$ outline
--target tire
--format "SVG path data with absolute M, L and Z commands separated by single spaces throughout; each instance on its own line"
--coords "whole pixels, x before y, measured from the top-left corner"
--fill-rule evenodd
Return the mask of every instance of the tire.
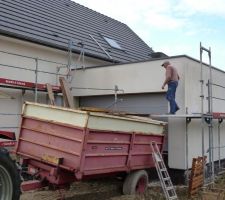
M 21 180 L 18 169 L 17 168 L 15 162 L 11 159 L 7 150 L 3 148 L 0 148 L 0 200 L 19 200 L 21 192 L 20 188 Z
M 124 182 L 123 187 L 123 194 L 128 195 L 139 194 L 143 194 L 145 191 L 148 185 L 148 175 L 146 171 L 144 170 L 137 170 L 139 171 L 135 171 L 127 175 L 127 176 Z

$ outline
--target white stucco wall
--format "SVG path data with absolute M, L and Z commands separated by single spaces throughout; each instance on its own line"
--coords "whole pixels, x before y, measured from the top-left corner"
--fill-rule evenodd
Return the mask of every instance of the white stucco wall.
M 67 52 L 44 46 L 32 43 L 10 38 L 4 36 L 0 36 L 0 50 L 29 57 L 61 63 L 66 64 L 68 63 L 68 54 Z M 21 80 L 26 81 L 35 82 L 35 73 L 28 71 L 4 66 L 4 64 L 12 66 L 21 67 L 34 70 L 36 66 L 35 59 L 28 58 L 24 58 L 19 56 L 6 54 L 1 52 L 0 54 L 1 77 L 7 77 L 11 79 Z M 55 73 L 57 72 L 57 67 L 61 67 L 62 65 L 39 60 L 38 63 L 38 71 L 45 71 Z M 38 83 L 44 83 L 48 82 L 52 84 L 57 84 L 56 75 L 51 75 L 39 72 L 38 75 Z M 85 57 L 85 64 L 84 62 L 85 67 L 108 64 L 106 62 L 91 58 Z M 78 67 L 82 65 L 81 61 L 78 63 L 78 55 L 73 54 L 72 63 L 73 66 L 78 66 Z M 65 74 L 66 70 L 61 69 L 59 73 Z
M 165 74 L 165 69 L 161 65 L 163 61 L 161 60 L 157 60 L 153 61 L 148 61 L 136 63 L 132 63 L 115 65 L 93 68 L 89 68 L 85 70 L 78 70 L 74 72 L 74 80 L 73 84 L 77 87 L 96 88 L 100 90 L 79 90 L 74 89 L 73 91 L 74 95 L 83 96 L 89 95 L 114 94 L 114 91 L 106 91 L 103 89 L 114 89 L 115 84 L 120 88 L 118 89 L 123 89 L 125 93 L 135 93 L 158 92 L 162 92 L 161 87 L 164 80 Z M 171 59 L 178 69 L 179 73 L 183 76 L 182 62 L 182 58 Z M 183 79 L 180 83 L 183 84 Z

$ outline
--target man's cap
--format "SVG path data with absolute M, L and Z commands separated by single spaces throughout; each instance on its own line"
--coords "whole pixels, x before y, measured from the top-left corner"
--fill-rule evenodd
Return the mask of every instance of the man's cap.
M 168 65 L 171 63 L 168 61 L 164 61 L 161 66 Z

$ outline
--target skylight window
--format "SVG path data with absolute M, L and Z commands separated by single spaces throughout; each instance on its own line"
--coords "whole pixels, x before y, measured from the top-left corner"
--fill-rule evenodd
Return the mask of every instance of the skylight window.
M 121 49 L 122 51 L 122 47 L 117 43 L 118 42 L 114 40 L 106 37 L 104 37 L 104 38 L 110 46 L 114 48 Z

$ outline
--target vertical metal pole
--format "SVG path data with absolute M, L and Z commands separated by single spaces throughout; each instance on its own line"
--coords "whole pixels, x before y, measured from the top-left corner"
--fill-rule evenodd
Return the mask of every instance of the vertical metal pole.
M 213 83 L 212 78 L 212 72 L 211 57 L 211 49 L 209 46 L 208 56 L 209 54 L 209 64 L 210 76 L 210 80 L 209 78 L 210 82 L 210 86 L 209 84 L 210 88 L 210 105 L 211 111 L 210 109 L 211 114 L 210 112 L 211 115 L 213 111 L 213 100 L 212 96 L 213 98 L 212 93 L 212 81 Z
M 205 153 L 204 137 L 204 115 L 203 117 L 204 113 L 204 93 L 203 88 L 204 90 L 203 85 L 204 87 L 203 72 L 202 57 L 203 50 L 202 49 L 201 41 L 200 43 L 200 64 L 201 70 L 200 75 L 201 91 L 201 97 L 200 95 L 201 99 L 201 126 L 202 142 L 202 156 L 204 159 Z M 203 168 L 204 174 L 204 176 L 203 177 L 205 181 L 205 171 Z M 205 167 L 204 165 L 203 167 Z
M 82 66 L 83 70 L 85 68 L 84 59 L 84 55 L 85 57 L 84 52 L 84 48 L 83 50 L 82 62 Z
M 218 119 L 218 163 L 219 167 L 218 165 L 219 169 L 220 172 L 221 166 L 221 138 L 220 140 L 221 136 L 220 129 L 221 122 L 222 124 L 223 119 Z
M 209 65 L 210 77 L 209 82 L 210 94 L 209 98 L 210 104 L 210 115 L 213 116 L 213 102 L 212 85 L 213 82 L 212 77 L 212 73 L 211 56 L 211 48 L 209 47 L 208 55 L 209 57 Z M 214 162 L 214 143 L 213 126 L 213 119 L 211 119 L 210 127 L 211 141 L 211 153 L 212 169 L 212 181 L 214 182 L 215 175 Z
M 208 128 L 209 132 L 208 141 L 209 139 L 209 161 L 210 175 L 214 174 L 213 173 L 212 166 L 212 118 L 209 118 Z M 206 84 L 208 88 L 208 112 L 211 116 L 211 110 L 210 95 L 211 95 L 210 92 L 210 80 L 208 80 L 207 84 Z
M 115 103 L 114 104 L 115 110 L 117 110 L 118 96 L 117 95 L 118 90 L 118 86 L 116 84 L 115 86 L 115 90 L 114 88 L 115 94 L 115 101 L 114 99 Z
M 37 102 L 37 98 L 38 92 L 37 88 L 38 78 L 38 58 L 35 58 L 36 67 L 35 68 L 35 102 Z
M 21 100 L 22 103 L 21 108 L 24 103 L 24 97 L 26 90 L 22 89 Z
M 56 79 L 55 84 L 58 85 L 58 75 L 60 70 L 60 66 L 58 67 L 56 67 Z
M 67 81 L 71 82 L 70 81 L 71 76 L 71 72 L 72 58 L 72 47 L 74 43 L 73 40 L 70 39 L 68 45 L 68 62 L 67 71 L 68 69 L 67 76 Z
M 71 40 L 69 40 L 68 47 L 68 65 L 67 66 L 69 71 L 70 66 L 71 68 L 72 56 L 72 49 L 73 41 Z
M 188 139 L 188 126 L 191 121 L 191 118 L 186 118 L 186 178 L 185 176 L 186 180 L 186 184 L 188 185 L 189 184 L 188 179 L 189 181 L 189 173 L 188 175 L 189 169 L 189 163 L 188 158 L 189 160 L 188 156 L 189 158 L 188 147 L 188 142 L 189 144 Z
M 211 48 L 207 49 L 202 46 L 200 42 L 200 50 L 201 74 L 202 77 L 202 54 L 203 50 L 207 52 L 209 57 L 209 74 L 210 72 L 209 79 L 207 84 L 208 90 L 208 114 L 210 115 L 208 127 L 209 127 L 209 163 L 212 181 L 214 182 L 214 148 L 213 125 L 213 120 L 212 116 L 213 112 L 213 103 L 212 98 L 213 100 L 212 91 L 212 74 L 211 57 Z M 201 80 L 202 82 L 202 92 L 203 90 L 203 80 Z M 203 109 L 203 104 L 202 107 Z M 204 120 L 203 118 L 202 120 Z M 202 94 L 203 96 L 203 93 Z M 203 113 L 202 114 L 203 116 Z

